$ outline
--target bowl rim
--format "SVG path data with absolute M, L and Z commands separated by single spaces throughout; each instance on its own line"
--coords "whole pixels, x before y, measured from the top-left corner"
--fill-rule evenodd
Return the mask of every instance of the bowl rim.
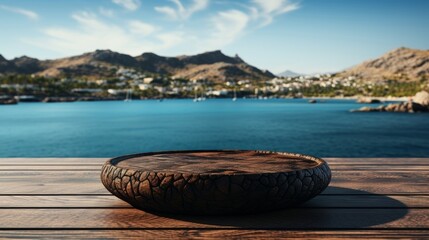
M 254 150 L 246 150 L 228 149 L 226 150 L 213 149 L 209 150 L 182 150 L 160 151 L 137 153 L 125 155 L 120 156 L 112 158 L 105 162 L 103 168 L 110 166 L 118 169 L 144 173 L 161 173 L 167 175 L 172 175 L 176 174 L 187 175 L 214 176 L 237 176 L 244 175 L 248 176 L 250 175 L 273 174 L 288 173 L 301 172 L 307 170 L 313 169 L 320 168 L 324 166 L 328 168 L 329 167 L 326 161 L 320 158 L 305 154 L 295 153 L 280 151 Z M 317 163 L 317 165 L 310 167 L 294 170 L 287 171 L 267 172 L 262 171 L 253 173 L 253 172 L 246 173 L 246 172 L 233 173 L 229 174 L 212 172 L 214 173 L 195 172 L 195 173 L 175 171 L 170 170 L 164 171 L 152 171 L 135 167 L 133 168 L 129 168 L 121 167 L 117 165 L 119 162 L 138 157 L 148 156 L 160 154 L 166 154 L 189 153 L 199 153 L 201 152 L 254 152 L 268 154 L 278 154 L 296 158 L 300 159 L 313 161 Z

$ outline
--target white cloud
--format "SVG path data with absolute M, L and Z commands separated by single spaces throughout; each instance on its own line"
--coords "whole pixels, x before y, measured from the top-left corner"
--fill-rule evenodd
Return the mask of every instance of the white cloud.
M 35 12 L 25 9 L 13 7 L 2 5 L 0 5 L 0 8 L 7 11 L 15 13 L 20 14 L 32 20 L 37 20 L 39 19 L 39 15 Z
M 223 46 L 231 43 L 241 36 L 245 30 L 248 25 L 250 19 L 248 15 L 241 11 L 237 10 L 228 10 L 226 11 L 222 11 L 217 13 L 217 15 L 212 18 L 211 21 L 214 30 L 208 42 L 211 48 L 219 48 Z
M 164 7 L 155 7 L 155 10 L 166 15 L 172 19 L 177 19 L 178 17 L 178 16 L 175 9 L 172 8 L 167 6 L 162 6 Z
M 130 33 L 131 32 L 136 34 L 140 34 L 146 36 L 151 34 L 155 31 L 155 27 L 153 25 L 137 20 L 133 20 L 129 22 Z
M 255 29 L 266 26 L 272 23 L 273 19 L 277 16 L 283 14 L 293 11 L 299 8 L 299 4 L 284 0 L 250 0 L 250 6 L 242 6 L 245 10 L 230 9 L 218 12 L 211 20 L 213 32 L 210 39 L 206 41 L 208 46 L 211 48 L 221 48 L 226 45 L 233 43 L 247 32 L 255 31 Z
M 72 14 L 72 18 L 76 22 L 75 27 L 71 28 L 61 27 L 51 27 L 43 30 L 44 37 L 37 39 L 27 39 L 25 42 L 32 45 L 55 52 L 61 55 L 74 55 L 99 49 L 108 49 L 132 55 L 136 55 L 146 51 L 160 51 L 177 46 L 183 42 L 185 33 L 176 31 L 156 33 L 157 28 L 153 25 L 136 20 L 129 21 L 127 25 L 117 25 L 110 22 L 99 18 L 92 12 L 84 11 Z
M 168 49 L 173 47 L 179 45 L 185 41 L 185 33 L 181 31 L 171 31 L 173 32 L 168 32 L 157 35 L 156 38 L 159 39 L 161 44 L 160 45 L 158 48 L 163 49 Z
M 155 10 L 166 15 L 170 18 L 176 20 L 183 20 L 188 18 L 194 14 L 196 12 L 206 9 L 209 3 L 209 0 L 193 0 L 191 4 L 190 5 L 185 7 L 180 0 L 170 0 L 175 6 L 175 8 L 168 6 L 159 6 L 155 7 Z
M 299 3 L 291 2 L 287 0 L 252 0 L 255 6 L 251 8 L 252 18 L 262 21 L 260 26 L 265 26 L 271 23 L 275 16 L 290 12 L 299 9 Z
M 140 19 L 120 18 L 128 13 L 98 8 L 98 15 L 108 16 L 100 19 L 94 12 L 84 11 L 78 12 L 71 15 L 75 23 L 65 27 L 49 27 L 42 29 L 43 36 L 38 39 L 31 38 L 24 42 L 65 55 L 73 55 L 98 49 L 108 49 L 133 55 L 146 51 L 165 53 L 169 52 L 184 53 L 188 54 L 215 49 L 219 49 L 235 42 L 249 32 L 258 31 L 259 28 L 267 26 L 276 17 L 299 8 L 299 5 L 283 0 L 248 0 L 248 7 L 240 4 L 232 4 L 230 9 L 219 10 L 206 17 L 196 20 L 189 28 L 188 21 L 181 21 L 162 25 L 162 20 L 156 25 Z M 174 5 L 156 7 L 155 11 L 160 12 L 174 19 L 184 20 L 192 16 L 195 12 L 205 10 L 209 4 L 208 0 L 193 0 L 186 5 L 182 4 L 183 0 L 170 0 Z M 113 14 L 119 17 L 112 18 Z M 124 0 L 112 0 L 120 2 Z
M 140 6 L 140 1 L 138 0 L 112 0 L 112 2 L 123 7 L 124 8 L 128 10 L 133 11 L 137 10 Z
M 101 7 L 99 9 L 99 13 L 104 16 L 107 17 L 113 17 L 115 14 L 113 10 L 112 9 L 108 9 Z

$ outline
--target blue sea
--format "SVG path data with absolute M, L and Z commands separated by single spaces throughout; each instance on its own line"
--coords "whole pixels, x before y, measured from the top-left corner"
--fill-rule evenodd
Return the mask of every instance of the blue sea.
M 316 104 L 310 104 L 304 99 L 271 99 L 267 100 L 239 99 L 234 102 L 229 99 L 218 99 L 195 103 L 190 99 L 182 100 L 165 100 L 161 102 L 154 100 L 125 102 L 119 101 L 103 102 L 45 103 L 21 103 L 17 105 L 0 106 L 0 157 L 112 157 L 127 154 L 152 151 L 196 149 L 253 149 L 295 152 L 324 157 L 429 157 L 429 114 L 381 113 L 353 113 L 348 110 L 363 107 L 352 100 L 321 100 Z

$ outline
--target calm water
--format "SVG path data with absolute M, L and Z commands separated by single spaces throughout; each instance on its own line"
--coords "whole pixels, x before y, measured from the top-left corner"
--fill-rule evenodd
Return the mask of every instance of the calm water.
M 350 109 L 358 108 L 362 106 L 351 101 L 341 100 L 331 100 L 316 104 L 309 104 L 304 99 L 272 100 L 237 100 L 236 102 L 226 99 L 195 103 L 190 100 L 182 100 L 115 102 L 37 103 L 24 103 L 14 106 L 0 106 L 0 157 L 108 157 L 139 152 L 184 149 L 255 149 L 296 152 L 325 157 L 429 157 L 429 114 L 377 113 L 349 113 Z

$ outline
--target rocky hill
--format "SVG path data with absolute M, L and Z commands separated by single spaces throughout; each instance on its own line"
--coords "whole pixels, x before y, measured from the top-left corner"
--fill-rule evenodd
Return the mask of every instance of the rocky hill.
M 199 79 L 204 78 L 222 81 L 233 79 L 251 79 L 260 80 L 269 79 L 275 77 L 270 71 L 263 71 L 246 63 L 237 55 L 234 57 L 225 56 L 221 51 L 214 51 L 212 52 L 208 52 L 191 56 L 183 56 L 177 57 L 178 61 L 182 63 L 183 67 L 174 70 L 174 76 L 190 79 Z
M 245 79 L 266 80 L 275 76 L 267 71 L 263 71 L 246 63 L 238 56 L 232 57 L 225 55 L 220 50 L 189 56 L 167 57 L 157 55 L 153 53 L 144 53 L 136 57 L 107 50 L 96 50 L 96 51 L 76 56 L 52 60 L 45 60 L 43 61 L 25 56 L 18 58 L 9 61 L 0 56 L 0 73 L 36 74 L 44 76 L 57 77 L 61 76 L 80 77 L 84 76 L 92 78 L 107 77 L 113 77 L 118 68 L 130 68 L 138 71 L 161 74 L 189 79 L 207 79 L 217 81 L 223 81 L 233 79 Z
M 11 61 L 16 67 L 16 71 L 20 72 L 21 73 L 28 74 L 38 72 L 43 70 L 43 66 L 41 65 L 41 61 L 37 60 L 39 59 L 32 58 L 25 56 L 21 56 L 23 57 L 16 58 Z
M 0 56 L 0 73 L 12 73 L 17 71 L 15 64 L 14 64 L 6 59 L 1 55 Z
M 406 48 L 402 47 L 389 52 L 376 59 L 367 61 L 351 68 L 342 73 L 342 75 L 354 75 L 365 80 L 372 80 L 395 79 L 405 81 L 412 81 L 419 80 L 424 77 L 428 78 L 429 74 L 429 50 L 421 50 Z

